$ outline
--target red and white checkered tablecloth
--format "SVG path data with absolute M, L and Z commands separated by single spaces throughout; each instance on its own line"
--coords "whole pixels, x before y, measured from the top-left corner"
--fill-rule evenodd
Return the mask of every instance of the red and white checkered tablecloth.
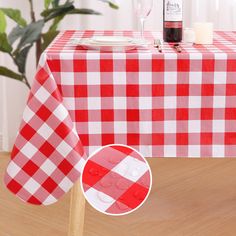
M 51 204 L 70 189 L 79 176 L 87 155 L 103 145 L 115 143 L 130 145 L 148 157 L 236 157 L 236 32 L 215 32 L 214 45 L 184 45 L 183 53 L 177 54 L 170 45 L 164 45 L 163 54 L 150 46 L 149 50 L 134 50 L 129 52 L 111 53 L 85 50 L 72 44 L 70 40 L 74 38 L 89 37 L 96 35 L 114 35 L 137 36 L 138 33 L 127 31 L 83 31 L 67 31 L 61 33 L 47 50 L 43 53 L 24 114 L 23 118 L 12 154 L 12 160 L 8 166 L 5 181 L 7 187 L 25 201 L 37 204 Z M 152 41 L 161 34 L 146 32 L 146 38 Z

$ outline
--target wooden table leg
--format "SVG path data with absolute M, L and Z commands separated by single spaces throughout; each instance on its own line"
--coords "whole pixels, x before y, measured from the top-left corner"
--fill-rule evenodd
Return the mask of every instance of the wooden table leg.
M 69 228 L 68 232 L 68 236 L 83 236 L 84 221 L 85 207 L 85 199 L 83 195 L 83 193 L 81 189 L 80 182 L 78 181 L 73 188 L 71 193 L 70 210 Z

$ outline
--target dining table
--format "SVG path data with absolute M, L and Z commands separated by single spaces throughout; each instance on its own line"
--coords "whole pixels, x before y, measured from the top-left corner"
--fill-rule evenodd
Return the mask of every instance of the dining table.
M 144 156 L 148 158 L 227 158 L 236 157 L 236 31 L 214 31 L 214 43 L 210 45 L 200 45 L 185 43 L 181 43 L 182 51 L 178 53 L 172 44 L 164 43 L 162 53 L 153 44 L 154 40 L 162 37 L 160 32 L 145 32 L 145 39 L 150 42 L 147 47 L 140 47 L 127 51 L 110 51 L 88 50 L 73 43 L 74 39 L 90 38 L 96 36 L 121 36 L 139 38 L 139 33 L 132 31 L 102 31 L 88 30 L 84 31 L 68 30 L 60 33 L 44 52 L 41 56 L 14 146 L 4 179 L 7 188 L 22 200 L 29 203 L 39 205 L 50 205 L 68 192 L 78 179 L 88 156 L 101 147 L 110 144 L 118 144 L 127 145 L 137 150 Z

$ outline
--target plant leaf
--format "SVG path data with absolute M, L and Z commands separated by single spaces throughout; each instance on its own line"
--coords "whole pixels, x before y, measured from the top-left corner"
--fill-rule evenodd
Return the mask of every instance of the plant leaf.
M 6 19 L 4 14 L 3 11 L 0 10 L 0 33 L 4 33 L 6 29 L 7 23 L 6 24 Z
M 41 48 L 42 46 L 42 50 L 45 50 L 57 35 L 58 35 L 59 31 L 48 31 L 48 32 L 42 35 L 43 41 Z
M 42 31 L 43 25 L 44 27 L 44 21 L 42 20 L 40 20 L 36 22 L 33 22 L 27 26 L 24 30 L 25 30 L 23 35 L 22 36 L 18 46 L 17 49 L 18 50 L 23 47 L 27 44 L 31 44 L 39 39 Z
M 50 4 L 51 4 L 52 0 L 44 0 L 44 5 L 45 9 L 48 9 Z
M 65 16 L 66 15 L 61 15 L 55 18 L 54 19 L 52 24 L 49 29 L 49 31 L 56 31 L 58 27 L 58 26 L 61 21 Z
M 25 30 L 25 28 L 23 28 L 18 25 L 15 27 L 14 27 L 8 36 L 8 40 L 11 45 L 13 45 L 14 42 L 20 37 L 24 34 Z
M 114 1 L 104 0 L 99 0 L 101 1 L 109 4 L 110 7 L 114 9 L 118 9 L 119 7 L 117 4 L 116 5 Z
M 23 81 L 23 77 L 19 74 L 18 74 L 13 71 L 8 69 L 8 68 L 0 66 L 0 75 L 14 79 L 19 81 Z
M 52 0 L 52 3 L 53 7 L 57 7 L 59 5 L 59 1 L 61 0 Z
M 12 46 L 9 44 L 6 33 L 0 33 L 0 51 L 7 52 L 5 53 L 10 53 L 12 50 Z
M 41 14 L 42 17 L 44 17 L 45 22 L 50 20 L 58 16 L 65 15 L 70 11 L 74 9 L 73 3 L 71 2 L 66 2 L 66 3 L 57 7 L 46 10 L 44 10 Z
M 95 15 L 100 15 L 102 14 L 98 12 L 91 9 L 87 9 L 85 8 L 77 9 L 77 8 L 72 10 L 67 14 L 80 14 Z
M 0 8 L 0 11 L 1 9 L 4 13 L 6 15 L 18 24 L 24 27 L 27 25 L 26 21 L 23 17 L 22 19 L 21 13 L 18 9 L 6 8 Z
M 32 43 L 31 45 L 27 46 L 16 54 L 15 61 L 18 67 L 19 73 L 20 71 L 23 75 L 25 72 L 26 61 L 30 48 L 32 47 Z

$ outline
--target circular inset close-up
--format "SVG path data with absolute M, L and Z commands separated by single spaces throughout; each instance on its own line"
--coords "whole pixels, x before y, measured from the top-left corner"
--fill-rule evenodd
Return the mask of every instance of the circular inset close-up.
M 84 195 L 90 205 L 97 210 L 105 214 L 115 216 L 128 214 L 139 208 L 145 201 L 147 199 L 151 189 L 152 183 L 152 178 L 150 166 L 142 155 L 137 151 L 129 146 L 114 144 L 100 148 L 89 157 L 84 167 L 81 178 L 81 184 Z

